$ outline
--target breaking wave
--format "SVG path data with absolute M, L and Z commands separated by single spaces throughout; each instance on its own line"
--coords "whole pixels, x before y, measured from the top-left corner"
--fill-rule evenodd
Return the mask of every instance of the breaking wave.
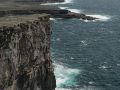
M 95 14 L 91 15 L 88 15 L 86 16 L 90 16 L 98 18 L 98 19 L 94 21 L 106 21 L 110 19 L 111 19 L 111 17 L 107 15 L 100 15 Z
M 70 7 L 58 7 L 61 9 L 68 9 Z
M 81 13 L 83 11 L 76 9 L 66 9 L 68 10 L 75 13 Z
M 89 14 L 85 16 L 89 16 L 94 17 L 99 19 L 93 20 L 93 22 L 98 21 L 107 21 L 111 19 L 111 16 L 107 15 L 103 15 L 95 14 Z M 75 13 L 83 13 L 83 11 L 79 9 L 72 9 L 68 7 L 58 7 L 61 9 L 65 9 Z M 86 22 L 91 22 L 88 20 L 83 20 Z M 81 20 L 81 19 L 80 18 L 80 20 Z
M 50 18 L 51 21 L 56 21 L 56 19 L 54 18 Z
M 55 73 L 56 79 L 57 89 L 55 90 L 72 90 L 70 89 L 64 88 L 64 86 L 70 86 L 68 87 L 75 85 L 76 85 L 77 81 L 75 79 L 76 76 L 79 75 L 80 71 L 79 69 L 75 69 L 69 68 L 65 65 L 65 66 L 62 64 L 55 63 L 54 66 L 55 64 Z
M 81 13 L 82 11 L 83 10 L 76 9 L 72 9 L 68 7 L 58 7 L 61 9 L 65 9 L 75 13 Z

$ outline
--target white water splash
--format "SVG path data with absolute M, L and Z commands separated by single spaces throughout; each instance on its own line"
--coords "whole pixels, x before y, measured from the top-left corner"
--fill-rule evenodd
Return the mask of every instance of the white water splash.
M 55 18 L 50 18 L 51 21 L 56 21 Z
M 81 13 L 82 11 L 78 9 L 66 9 L 68 10 L 75 13 Z
M 58 38 L 57 37 L 56 41 L 60 41 L 62 39 Z
M 65 2 L 61 2 L 53 3 L 44 3 L 40 5 L 58 5 L 65 4 L 72 3 L 72 0 L 65 0 Z
M 56 90 L 72 90 L 72 89 L 60 88 L 56 88 Z
M 84 22 L 91 22 L 88 20 L 84 20 Z M 80 20 L 82 20 L 81 18 Z
M 70 7 L 58 7 L 61 9 L 68 9 Z
M 72 3 L 74 1 L 72 0 L 65 0 L 66 5 L 68 3 Z
M 95 14 L 91 15 L 86 15 L 89 16 L 99 18 L 96 20 L 102 21 L 106 21 L 110 19 L 111 19 L 111 17 L 107 15 L 98 15 Z M 96 21 L 95 19 L 94 21 Z
M 87 46 L 88 44 L 89 43 L 85 40 L 81 40 L 83 41 L 80 41 L 82 45 L 83 46 Z
M 81 13 L 82 11 L 83 10 L 77 9 L 72 9 L 68 7 L 58 7 L 61 9 L 65 9 L 75 13 Z
M 99 67 L 99 68 L 103 69 L 107 69 L 108 67 L 104 65 Z
M 79 69 L 75 69 L 69 68 L 61 64 L 62 65 L 58 64 L 55 63 L 55 73 L 56 79 L 57 83 L 56 81 L 57 87 L 58 89 L 55 90 L 64 90 L 66 89 L 62 89 L 60 88 L 64 85 L 73 85 L 77 83 L 74 81 L 74 80 L 76 76 L 80 73 L 80 70 Z M 65 90 L 69 90 L 71 89 L 67 89 Z

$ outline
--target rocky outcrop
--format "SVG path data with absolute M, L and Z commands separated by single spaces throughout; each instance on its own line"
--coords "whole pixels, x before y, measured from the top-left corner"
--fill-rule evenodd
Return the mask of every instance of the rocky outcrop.
M 11 15 L 25 15 L 36 14 L 40 14 L 45 13 L 50 14 L 52 18 L 62 18 L 67 19 L 74 18 L 86 20 L 93 20 L 97 19 L 97 18 L 90 16 L 88 16 L 82 13 L 75 13 L 65 9 L 60 9 L 56 6 L 46 5 L 40 5 L 40 3 L 33 2 L 31 3 L 27 3 L 29 2 L 25 3 L 24 2 L 22 3 L 0 3 L 0 17 Z M 50 0 L 52 1 L 54 0 Z
M 63 11 L 62 13 L 59 13 L 59 14 L 51 14 L 52 16 L 51 17 L 53 17 L 53 18 L 64 18 L 64 19 L 71 19 L 72 18 L 82 19 L 82 20 L 95 20 L 98 19 L 98 18 L 95 17 L 87 16 L 88 15 L 82 14 L 82 13 L 75 13 L 67 10 L 60 10 Z M 67 11 L 68 13 L 66 13 Z M 63 12 L 65 12 L 63 13 Z
M 80 13 L 82 14 L 72 12 L 68 10 L 62 9 L 40 9 L 42 8 L 38 9 L 33 9 L 35 8 L 31 9 L 30 8 L 28 9 L 18 9 L 6 10 L 0 11 L 0 16 L 3 17 L 1 16 L 12 15 L 21 15 L 36 14 L 42 14 L 43 13 L 50 14 L 52 18 L 62 18 L 67 19 L 74 18 L 86 20 L 92 20 L 99 19 L 94 17 L 89 16 L 85 16 L 87 15 Z
M 54 70 L 50 56 L 50 47 L 51 41 L 50 43 L 51 34 L 51 30 L 50 26 L 49 15 L 44 14 L 40 15 L 36 14 L 37 15 L 12 16 L 4 17 L 0 18 L 0 90 L 55 90 L 56 84 L 55 75 L 54 77 L 53 68 Z

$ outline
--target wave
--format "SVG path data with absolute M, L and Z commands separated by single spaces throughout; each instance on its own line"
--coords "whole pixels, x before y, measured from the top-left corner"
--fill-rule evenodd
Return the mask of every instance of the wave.
M 71 90 L 73 89 L 61 88 L 56 88 L 56 90 Z
M 68 10 L 75 13 L 81 13 L 82 11 L 78 9 L 66 9 Z
M 68 7 L 58 7 L 61 9 L 65 9 L 75 13 L 81 13 L 82 11 L 83 10 L 76 9 L 72 9 Z
M 82 46 L 87 46 L 88 44 L 89 43 L 85 40 L 81 40 L 83 41 L 80 41 Z
M 59 64 L 55 63 L 54 66 L 55 64 L 55 74 L 56 78 L 57 90 L 71 90 L 69 89 L 63 89 L 64 86 L 71 86 L 76 85 L 77 81 L 76 83 L 75 78 L 80 72 L 80 70 L 79 69 L 75 69 L 69 68 L 68 67 L 63 65 L 64 64 Z
M 68 3 L 72 3 L 74 1 L 72 0 L 65 0 L 65 2 L 63 3 L 67 4 Z
M 86 16 L 90 16 L 98 18 L 99 19 L 95 20 L 92 21 L 98 21 L 98 20 L 101 21 L 106 21 L 110 19 L 111 19 L 111 17 L 107 15 L 100 15 L 94 14 L 92 15 L 88 15 Z
M 50 18 L 51 21 L 56 21 L 56 19 L 54 18 Z
M 68 9 L 70 7 L 58 7 L 61 9 Z
M 81 86 L 81 87 L 78 85 L 77 84 L 76 80 L 75 82 L 75 77 L 79 75 L 81 71 L 82 70 L 69 68 L 68 69 L 67 65 L 66 65 L 59 63 L 54 63 L 55 67 L 55 72 L 54 72 L 56 77 L 56 81 L 57 87 L 55 90 L 102 90 L 98 87 L 92 86 Z M 92 85 L 94 82 L 89 81 L 91 82 L 88 83 Z M 76 87 L 73 87 L 74 86 Z
M 92 19 L 93 22 L 98 21 L 107 21 L 112 18 L 110 17 L 112 16 L 107 15 L 103 15 L 95 14 L 89 14 L 85 16 L 89 16 L 94 17 L 99 19 L 93 20 Z M 65 9 L 75 13 L 83 13 L 83 11 L 79 9 L 72 9 L 68 7 L 58 7 L 61 9 Z M 84 22 L 90 22 L 90 20 L 84 20 Z M 81 18 L 80 20 L 82 20 Z
M 53 3 L 44 3 L 40 5 L 56 5 L 65 4 L 72 3 L 72 0 L 65 0 L 65 2 L 61 2 Z

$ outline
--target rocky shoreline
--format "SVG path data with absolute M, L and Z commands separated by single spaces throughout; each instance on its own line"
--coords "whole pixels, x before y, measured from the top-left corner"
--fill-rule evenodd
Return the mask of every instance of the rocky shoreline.
M 60 18 L 67 19 L 74 18 L 86 20 L 94 20 L 99 18 L 97 18 L 85 15 L 84 13 L 75 13 L 65 9 L 59 9 L 58 7 L 47 5 L 41 5 L 41 3 L 45 3 L 50 2 L 48 3 L 60 2 L 64 2 L 64 0 L 23 0 L 25 1 L 19 0 L 12 0 L 16 3 L 8 3 L 10 2 L 4 3 L 0 3 L 0 17 L 2 17 L 10 15 L 12 16 L 13 15 L 26 15 L 35 14 L 39 14 L 43 13 L 50 14 L 51 17 L 54 18 Z
M 62 9 L 27 9 L 25 10 L 18 9 L 14 10 L 8 10 L 0 11 L 0 17 L 8 16 L 13 15 L 23 15 L 38 14 L 43 14 L 41 13 L 51 14 L 49 15 L 53 18 L 60 18 L 67 19 L 74 18 L 86 20 L 93 20 L 97 19 L 97 18 L 89 16 L 87 16 L 84 14 L 75 13 L 68 10 Z

